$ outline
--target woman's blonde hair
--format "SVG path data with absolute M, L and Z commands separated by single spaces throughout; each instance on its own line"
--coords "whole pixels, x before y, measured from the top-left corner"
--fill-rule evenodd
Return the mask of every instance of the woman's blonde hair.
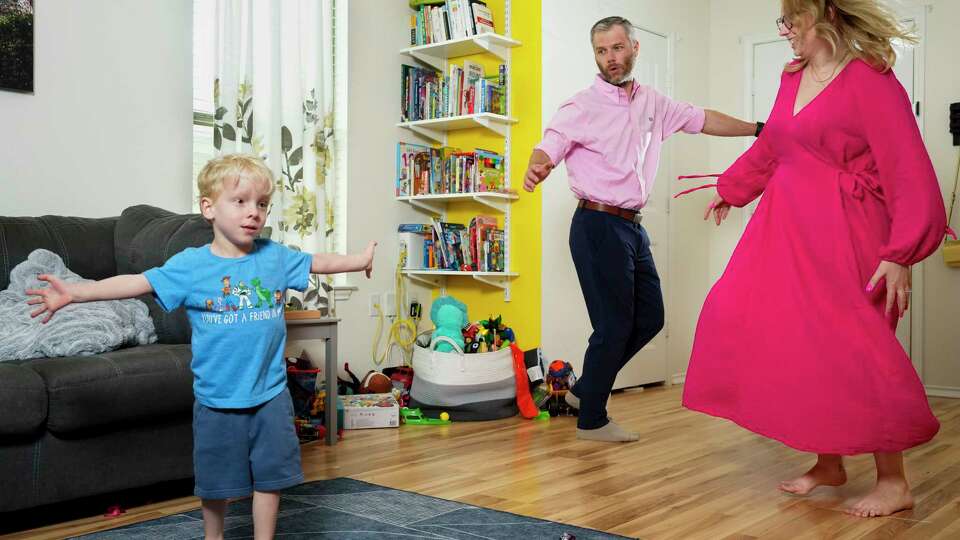
M 261 182 L 268 195 L 272 195 L 274 188 L 274 184 L 272 172 L 260 158 L 251 155 L 241 154 L 226 154 L 210 160 L 205 165 L 197 177 L 199 197 L 214 199 L 222 192 L 224 180 L 235 179 L 239 182 L 243 178 L 255 181 Z
M 854 58 L 859 58 L 879 71 L 886 72 L 895 65 L 896 53 L 892 45 L 893 40 L 897 39 L 916 44 L 917 38 L 900 24 L 896 16 L 876 0 L 782 0 L 782 13 L 785 19 L 794 23 L 794 32 L 803 32 L 808 28 L 804 15 L 810 15 L 817 36 L 825 40 L 835 55 L 842 44 Z M 807 59 L 800 59 L 786 66 L 787 71 L 799 71 L 807 64 Z M 835 15 L 831 21 L 829 7 L 834 7 Z

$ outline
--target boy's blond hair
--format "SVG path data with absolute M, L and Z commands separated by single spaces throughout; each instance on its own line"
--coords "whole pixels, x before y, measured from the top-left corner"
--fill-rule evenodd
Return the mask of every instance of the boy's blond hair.
M 216 199 L 222 191 L 224 180 L 234 179 L 238 182 L 243 178 L 264 183 L 267 196 L 271 195 L 275 189 L 272 172 L 260 158 L 245 154 L 227 154 L 212 159 L 207 162 L 199 174 L 197 179 L 199 195 L 202 198 Z

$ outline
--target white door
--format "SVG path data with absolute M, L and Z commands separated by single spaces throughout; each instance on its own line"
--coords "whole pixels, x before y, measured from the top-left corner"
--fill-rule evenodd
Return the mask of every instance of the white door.
M 583 356 L 592 330 L 569 249 L 568 238 L 571 219 L 577 202 L 569 188 L 566 168 L 561 164 L 540 188 L 543 192 L 542 236 L 542 346 L 547 360 L 561 359 L 571 362 L 577 374 L 582 373 Z M 592 84 L 597 71 L 589 40 L 589 30 L 592 23 L 609 14 L 606 10 L 586 13 L 584 2 L 551 0 L 542 3 L 543 56 L 542 79 L 552 83 L 543 85 L 542 122 L 545 127 L 560 105 L 571 96 Z M 666 297 L 669 285 L 667 216 L 666 212 L 670 186 L 669 153 L 661 157 L 661 167 L 650 201 L 644 211 L 644 224 L 651 238 L 652 249 Z M 640 83 L 650 85 L 669 96 L 668 80 L 669 42 L 666 36 L 643 30 L 636 31 L 641 50 L 633 72 Z M 667 365 L 665 332 L 660 332 L 621 372 L 613 388 L 618 389 L 666 380 Z M 642 8 L 627 1 L 617 5 L 617 13 L 631 20 L 643 20 L 638 11 Z
M 905 89 L 913 108 L 920 131 L 923 135 L 923 105 L 921 97 L 923 86 L 923 76 L 922 69 L 923 59 L 922 50 L 923 28 L 925 24 L 923 12 L 918 10 L 913 13 L 905 14 L 900 18 L 905 27 L 917 29 L 917 35 L 922 41 L 915 45 L 907 43 L 896 42 L 894 46 L 897 56 L 897 61 L 894 67 L 894 73 Z M 897 335 L 898 339 L 908 354 L 912 357 L 915 367 L 922 373 L 919 355 L 914 355 L 912 336 L 914 332 L 919 330 L 918 324 L 921 318 L 915 321 L 911 314 L 919 307 L 919 303 L 914 303 L 897 326 Z M 915 299 L 920 300 L 922 296 L 922 283 L 913 283 L 915 292 L 911 300 Z M 911 272 L 915 282 L 920 278 L 921 272 Z
M 749 82 L 750 100 L 748 109 L 750 113 L 749 121 L 766 121 L 773 107 L 779 88 L 783 66 L 793 58 L 793 53 L 788 41 L 778 37 L 750 41 L 752 62 L 751 78 Z M 753 214 L 759 202 L 759 197 L 745 208 L 743 214 L 745 227 L 747 222 Z M 755 140 L 748 137 L 745 141 L 745 151 Z
M 779 86 L 780 75 L 783 65 L 792 58 L 792 51 L 787 40 L 772 37 L 768 39 L 756 39 L 748 41 L 752 49 L 751 57 L 753 66 L 750 84 L 752 91 L 750 99 L 751 120 L 764 120 L 768 117 L 774 103 Z M 918 123 L 922 133 L 923 129 L 922 103 L 920 102 L 918 89 L 922 89 L 922 72 L 916 68 L 922 63 L 922 50 L 912 44 L 896 43 L 895 48 L 899 58 L 893 71 L 903 85 L 914 108 Z M 911 334 L 915 329 L 911 308 L 897 326 L 897 337 L 907 353 L 911 353 Z M 911 14 L 901 17 L 901 22 L 907 26 L 922 29 L 921 15 Z M 744 212 L 744 226 L 756 207 L 757 201 L 753 201 Z M 922 39 L 922 32 L 917 32 Z M 914 293 L 918 299 L 921 295 Z

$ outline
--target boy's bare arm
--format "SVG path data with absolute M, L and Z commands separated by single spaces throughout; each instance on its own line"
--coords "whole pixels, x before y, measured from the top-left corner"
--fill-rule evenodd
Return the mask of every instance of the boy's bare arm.
M 365 271 L 367 277 L 369 278 L 372 271 L 372 265 L 376 242 L 371 241 L 362 253 L 346 255 L 332 254 L 314 254 L 311 266 L 311 273 L 320 274 L 332 274 L 357 271 Z
M 49 321 L 55 312 L 70 303 L 131 298 L 152 292 L 152 286 L 143 274 L 120 275 L 98 281 L 77 283 L 67 283 L 53 275 L 41 274 L 38 279 L 48 282 L 51 286 L 40 289 L 27 289 L 26 294 L 31 297 L 26 303 L 33 305 L 42 304 L 30 314 L 32 318 L 46 313 L 43 323 Z

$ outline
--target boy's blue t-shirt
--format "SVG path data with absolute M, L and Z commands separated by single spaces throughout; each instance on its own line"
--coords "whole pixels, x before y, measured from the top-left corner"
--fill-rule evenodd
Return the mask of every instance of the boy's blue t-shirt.
M 257 239 L 250 254 L 237 258 L 224 258 L 212 254 L 209 244 L 198 248 L 188 248 L 169 259 L 162 267 L 152 268 L 144 273 L 160 306 L 167 312 L 185 305 L 192 330 L 192 364 L 195 396 L 201 404 L 214 408 L 248 408 L 267 402 L 281 392 L 286 386 L 285 364 L 283 358 L 286 336 L 283 302 L 284 292 L 289 288 L 303 291 L 307 288 L 312 258 L 310 254 L 298 252 L 266 239 Z

